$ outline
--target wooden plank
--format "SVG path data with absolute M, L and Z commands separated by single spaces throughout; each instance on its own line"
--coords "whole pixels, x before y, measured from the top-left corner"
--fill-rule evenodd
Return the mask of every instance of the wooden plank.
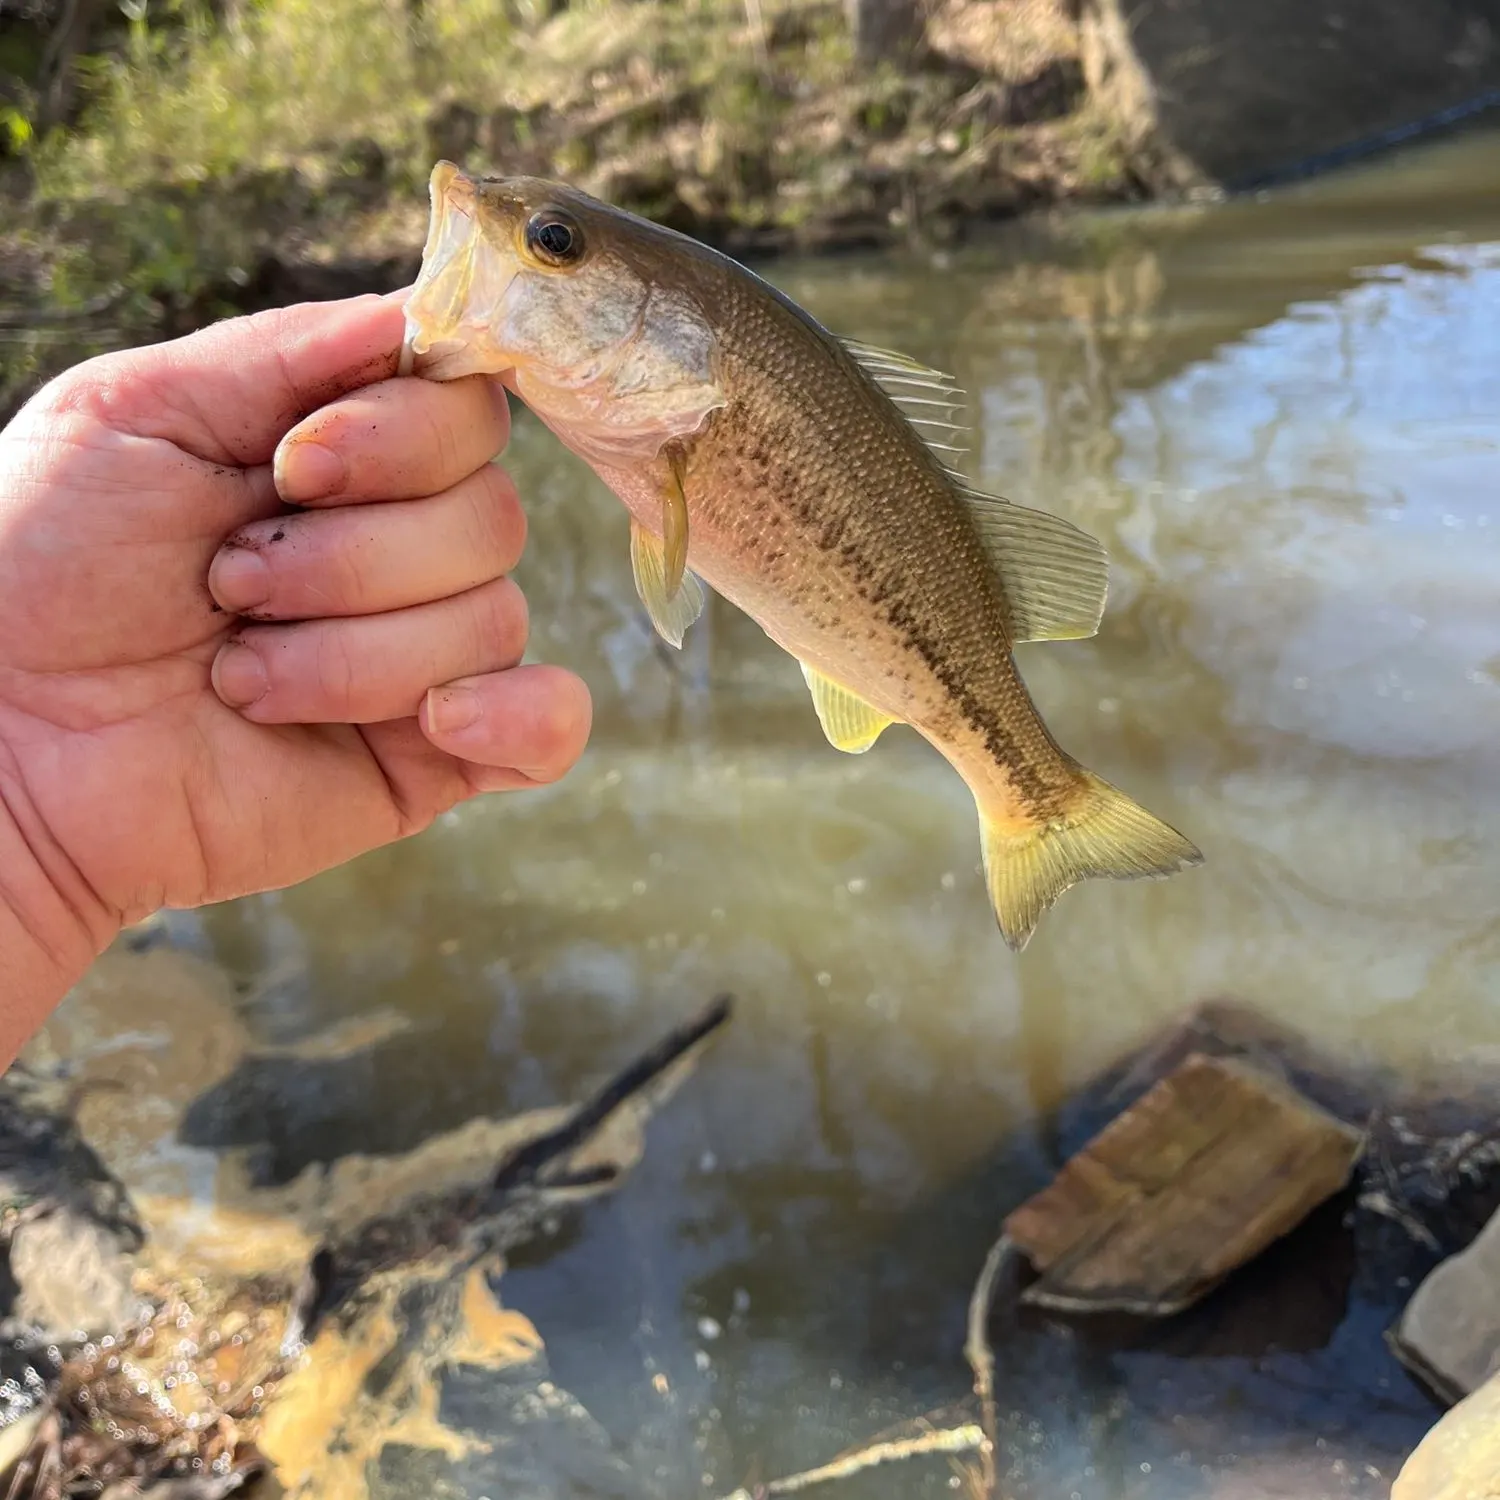
M 1004 1230 L 1043 1275 L 1022 1296 L 1027 1303 L 1075 1312 L 1120 1312 L 1164 1316 L 1186 1308 L 1289 1230 L 1348 1182 L 1362 1145 L 1362 1134 L 1314 1105 L 1283 1082 L 1241 1062 L 1193 1053 L 1068 1162 L 1051 1185 L 1012 1212 Z

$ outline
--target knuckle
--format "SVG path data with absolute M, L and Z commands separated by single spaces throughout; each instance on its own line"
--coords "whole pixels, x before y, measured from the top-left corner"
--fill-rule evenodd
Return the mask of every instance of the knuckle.
M 149 384 L 139 367 L 141 363 L 133 350 L 120 350 L 94 356 L 57 375 L 37 392 L 30 403 L 33 407 L 58 416 L 75 416 L 93 420 L 103 426 L 129 426 L 140 405 L 140 389 Z
M 560 681 L 549 692 L 543 695 L 536 709 L 533 727 L 533 755 L 525 773 L 535 780 L 550 781 L 558 779 L 568 771 L 582 753 L 591 721 L 591 707 L 586 694 Z
M 297 560 L 305 571 L 316 571 L 318 591 L 334 608 L 360 613 L 373 601 L 378 584 L 369 576 L 376 565 L 369 548 L 360 544 L 360 539 L 354 538 L 326 550 L 320 549 L 314 556 L 303 556 Z
M 427 414 L 427 449 L 430 454 L 433 472 L 440 476 L 445 476 L 463 473 L 461 460 L 461 441 L 446 403 L 433 402 Z M 436 394 L 443 395 L 440 387 Z
M 358 672 L 347 630 L 326 626 L 313 633 L 314 661 L 312 679 L 317 698 L 332 712 L 341 717 L 352 717 L 358 685 Z
M 508 578 L 502 578 L 480 589 L 484 597 L 479 603 L 477 626 L 479 637 L 479 656 L 506 666 L 519 659 L 524 652 L 529 634 L 529 611 L 525 597 L 518 585 Z
M 505 471 L 491 464 L 482 469 L 477 492 L 472 498 L 471 511 L 474 544 L 478 555 L 493 563 L 502 572 L 508 572 L 520 560 L 527 537 L 527 520 L 513 481 Z

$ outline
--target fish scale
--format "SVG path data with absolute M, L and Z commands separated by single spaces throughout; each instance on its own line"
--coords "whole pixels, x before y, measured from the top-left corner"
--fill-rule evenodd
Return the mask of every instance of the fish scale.
M 1192 843 L 1060 750 L 1031 701 L 1011 654 L 1017 642 L 1086 637 L 1098 627 L 1108 583 L 1103 548 L 1064 520 L 974 491 L 943 457 L 951 448 L 920 430 L 951 431 L 952 380 L 900 354 L 840 340 L 749 270 L 695 241 L 558 184 L 535 179 L 471 178 L 442 162 L 431 176 L 432 218 L 420 276 L 408 302 L 404 366 L 430 379 L 496 374 L 621 498 L 631 515 L 631 562 L 642 601 L 663 638 L 678 646 L 703 608 L 705 582 L 753 618 L 802 666 L 825 737 L 851 754 L 869 750 L 889 723 L 908 723 L 943 755 L 971 788 L 979 815 L 987 888 L 1005 941 L 1021 949 L 1044 911 L 1079 880 L 1166 875 L 1202 860 Z

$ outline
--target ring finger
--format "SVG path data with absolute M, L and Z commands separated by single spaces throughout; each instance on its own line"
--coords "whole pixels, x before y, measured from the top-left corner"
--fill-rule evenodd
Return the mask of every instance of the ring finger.
M 524 598 L 515 582 L 502 578 L 439 601 L 364 617 L 314 620 L 291 624 L 245 626 L 220 649 L 212 668 L 213 685 L 222 701 L 259 723 L 370 723 L 416 715 L 428 688 L 460 678 L 512 667 L 524 656 L 528 621 Z

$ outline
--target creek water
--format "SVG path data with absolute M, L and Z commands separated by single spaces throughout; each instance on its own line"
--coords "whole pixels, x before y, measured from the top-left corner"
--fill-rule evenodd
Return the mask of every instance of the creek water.
M 502 1293 L 543 1331 L 554 1371 L 668 1495 L 714 1494 L 817 1462 L 888 1425 L 962 1398 L 965 1301 L 1000 1218 L 1054 1172 L 1065 1150 L 1054 1112 L 1089 1077 L 1204 998 L 1230 995 L 1298 1028 L 1337 1055 L 1431 1077 L 1457 1060 L 1500 1062 L 1500 520 L 1500 135 L 1480 130 L 1295 190 L 1223 206 L 1074 215 L 1001 229 L 956 251 L 771 266 L 769 275 L 834 329 L 952 370 L 971 394 L 971 478 L 1015 500 L 1060 512 L 1102 537 L 1112 556 L 1111 604 L 1096 640 L 1023 648 L 1021 669 L 1059 742 L 1196 839 L 1207 864 L 1168 882 L 1075 888 L 1017 958 L 1002 945 L 983 898 L 973 804 L 953 772 L 910 732 L 894 729 L 865 757 L 842 757 L 823 742 L 797 666 L 718 599 L 676 655 L 656 643 L 631 588 L 624 509 L 525 414 L 506 457 L 530 509 L 531 538 L 518 574 L 531 602 L 535 656 L 576 667 L 595 691 L 596 731 L 583 764 L 559 787 L 462 809 L 419 838 L 289 891 L 171 920 L 171 939 L 209 954 L 252 994 L 244 1021 L 259 1042 L 285 1043 L 379 1012 L 404 1022 L 400 1035 L 316 1064 L 264 1069 L 215 1115 L 221 1139 L 255 1143 L 272 1178 L 350 1150 L 395 1151 L 462 1120 L 574 1096 L 717 990 L 739 997 L 737 1021 L 653 1128 L 645 1164 L 619 1193 L 505 1276 Z M 1385 1352 L 1357 1289 L 1317 1350 L 1185 1355 L 1168 1347 L 1101 1350 L 1063 1325 L 1019 1330 L 998 1349 L 1006 1483 L 1012 1494 L 1114 1500 L 1127 1495 L 1381 1495 L 1436 1411 Z M 843 1495 L 951 1494 L 952 1470 L 939 1460 L 844 1486 Z

